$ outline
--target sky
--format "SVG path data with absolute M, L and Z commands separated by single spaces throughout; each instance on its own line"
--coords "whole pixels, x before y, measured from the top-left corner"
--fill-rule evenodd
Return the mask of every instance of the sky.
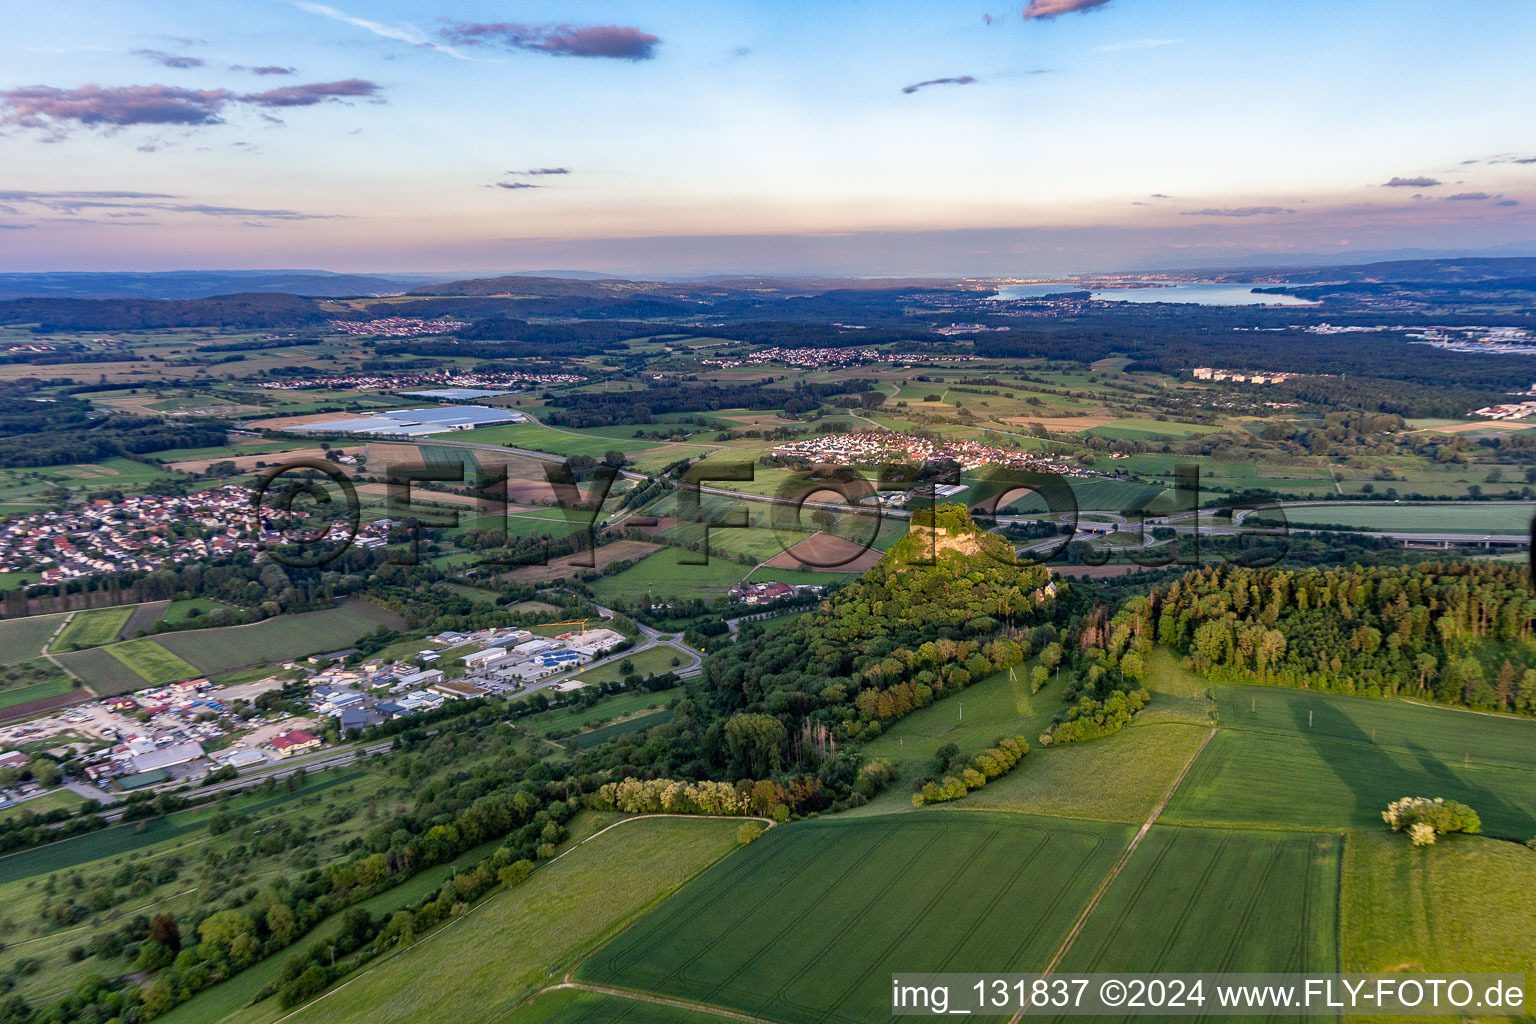
M 1528 73 L 1536 4 L 1518 0 L 1017 0 L 1009 5 L 936 0 L 712 2 L 224 0 L 7 3 L 0 45 L 0 271 L 297 268 L 376 272 L 577 269 L 634 275 L 785 274 L 1032 276 L 1155 267 L 1303 262 L 1306 255 L 1428 249 L 1536 254 L 1536 77 Z

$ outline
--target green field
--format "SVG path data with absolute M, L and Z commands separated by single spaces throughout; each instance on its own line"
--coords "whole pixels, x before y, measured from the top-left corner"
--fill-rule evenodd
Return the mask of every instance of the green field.
M 549 428 L 536 423 L 516 423 L 483 427 L 456 433 L 452 440 L 475 443 L 502 445 L 566 456 L 585 455 L 600 458 L 609 451 L 616 450 L 626 453 L 655 447 L 655 442 L 647 441 L 625 440 L 576 432 L 567 432 L 566 428 Z
M 98 694 L 103 696 L 140 689 L 150 685 L 128 663 L 114 656 L 111 647 L 99 647 L 55 656 L 55 660 L 81 678 L 83 682 Z
M 1448 835 L 1424 850 L 1407 847 L 1402 836 L 1381 829 L 1349 835 L 1345 852 L 1341 906 L 1342 928 L 1341 971 L 1373 972 L 1402 970 L 1403 965 L 1437 971 L 1480 971 L 1536 974 L 1536 890 L 1529 882 L 1536 870 L 1536 850 L 1484 838 Z
M 1136 971 L 1287 972 L 1337 972 L 1337 899 L 1342 841 L 1336 836 L 1156 827 L 1150 832 L 1107 891 L 1060 965 L 1067 972 L 1122 971 L 1134 966 Z
M 597 993 L 574 990 L 560 990 L 542 994 L 529 1004 L 498 1020 L 497 1024 L 718 1024 L 721 1018 L 713 1014 L 660 1005 Z
M 1536 720 L 1479 714 L 1457 709 L 1419 705 L 1405 701 L 1365 698 L 1280 687 L 1216 684 L 1212 686 L 1222 727 L 1383 747 L 1422 756 L 1427 754 L 1460 765 L 1505 767 L 1536 770 Z
M 584 962 L 576 971 L 578 979 L 698 1001 L 791 1024 L 885 1020 L 888 1016 L 890 975 L 894 971 L 929 972 L 986 969 L 1025 972 L 1043 967 L 1130 836 L 1126 826 L 1057 821 L 1020 815 L 910 815 L 800 823 L 777 829 L 711 870 Z
M 680 686 L 671 689 L 650 693 L 644 692 L 626 693 L 607 698 L 590 707 L 577 706 L 550 710 L 524 719 L 522 723 L 540 735 L 588 728 L 595 724 L 600 724 L 661 709 L 684 693 Z
M 1215 426 L 1130 417 L 1118 419 L 1102 426 L 1089 429 L 1085 433 L 1114 440 L 1147 440 L 1157 437 L 1184 439 L 1217 432 L 1222 428 Z
M 1381 813 L 1391 801 L 1407 796 L 1441 797 L 1466 803 L 1480 814 L 1486 834 L 1523 840 L 1536 836 L 1536 771 L 1485 765 L 1442 757 L 1422 748 L 1412 751 L 1362 743 L 1223 730 L 1206 747 L 1166 810 L 1162 820 L 1175 823 L 1232 825 L 1262 828 L 1381 828 Z
M 118 639 L 120 634 L 134 612 L 133 606 L 116 606 L 75 612 L 67 625 L 53 642 L 51 650 L 59 652 L 106 645 Z
M 621 667 L 626 660 L 630 663 L 634 672 L 642 677 L 664 673 L 673 670 L 671 663 L 675 657 L 684 665 L 689 661 L 672 647 L 659 646 L 632 653 L 626 653 L 624 657 L 594 668 L 589 668 L 577 673 L 571 681 L 591 685 L 620 681 L 626 676 Z
M 1293 525 L 1343 525 L 1365 530 L 1436 533 L 1477 533 L 1528 534 L 1531 528 L 1532 506 L 1528 503 L 1500 504 L 1469 501 L 1441 505 L 1403 504 L 1379 505 L 1354 503 L 1287 507 L 1283 511 L 1286 520 Z M 1274 517 L 1277 513 L 1266 511 L 1255 515 Z
M 171 602 L 162 613 L 161 618 L 167 623 L 180 624 L 194 618 L 206 615 L 216 609 L 224 606 L 218 602 L 205 598 L 191 598 Z
M 27 685 L 11 687 L 0 691 L 0 708 L 7 708 L 32 701 L 53 697 L 68 693 L 74 688 L 73 681 L 60 672 L 58 675 L 45 681 Z
M 200 673 L 198 669 L 152 639 L 142 638 L 117 644 L 104 648 L 111 656 L 130 668 L 149 686 L 157 686 L 197 677 Z
M 0 666 L 17 664 L 38 657 L 42 652 L 49 638 L 65 619 L 67 613 L 53 613 L 19 618 L 0 619 Z
M 65 789 L 59 789 L 0 810 L 0 820 L 9 820 L 27 812 L 41 814 L 60 809 L 73 810 L 85 803 L 85 799 L 72 791 Z
M 665 602 L 680 598 L 699 597 L 706 599 L 722 596 L 749 571 L 747 567 L 717 556 L 710 556 L 706 565 L 684 564 L 683 559 L 699 560 L 705 557 L 699 553 L 668 547 L 655 552 L 625 571 L 592 582 L 591 587 L 599 602 L 638 601 L 647 594 L 655 602 Z
M 363 601 L 349 600 L 332 609 L 280 616 L 254 624 L 175 632 L 157 636 L 156 641 L 206 675 L 260 663 L 281 661 L 350 647 L 363 635 L 382 625 L 398 627 L 401 622 L 392 614 Z
M 1207 735 L 1208 729 L 1185 724 L 1145 725 L 1139 723 L 1103 740 L 1044 748 L 1035 747 L 1014 770 L 961 800 L 933 805 L 933 812 L 948 813 L 993 809 L 1113 822 L 1141 823 L 1149 816 Z M 906 799 L 906 786 L 893 786 Z
M 386 1024 L 392 1022 L 474 1024 L 496 1020 L 591 947 L 733 849 L 738 822 L 718 819 L 641 819 L 618 826 L 536 871 L 521 887 L 499 893 L 472 912 L 405 950 L 378 961 L 334 996 L 317 1001 L 289 1018 L 297 1024 Z

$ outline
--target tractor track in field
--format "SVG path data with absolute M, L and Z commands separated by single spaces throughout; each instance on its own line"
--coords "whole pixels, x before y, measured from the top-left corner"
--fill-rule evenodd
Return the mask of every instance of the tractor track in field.
M 1213 726 L 1198 748 L 1192 754 L 1175 779 L 1162 799 L 1148 817 L 1123 853 L 1097 888 L 1070 931 L 1039 975 L 1043 978 L 1053 973 L 1070 949 L 1109 888 L 1121 872 L 1163 811 L 1204 749 L 1220 729 Z M 1026 1010 L 1021 1008 L 1007 1023 L 1016 1024 L 1025 1016 Z
M 782 1022 L 754 1016 L 710 1004 L 623 989 L 578 982 L 566 981 L 543 989 L 539 994 L 559 990 L 578 990 L 690 1011 L 753 1024 L 782 1024 Z

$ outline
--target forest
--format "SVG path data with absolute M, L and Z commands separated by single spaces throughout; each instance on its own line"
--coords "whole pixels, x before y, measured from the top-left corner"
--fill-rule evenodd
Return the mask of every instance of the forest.
M 1157 643 L 1186 655 L 1193 670 L 1218 681 L 1274 684 L 1374 697 L 1404 695 L 1482 710 L 1536 714 L 1536 645 L 1531 638 L 1536 609 L 1524 568 L 1505 563 L 1430 563 L 1415 565 L 1295 570 L 1213 567 L 1193 571 L 1145 599 L 1155 614 Z

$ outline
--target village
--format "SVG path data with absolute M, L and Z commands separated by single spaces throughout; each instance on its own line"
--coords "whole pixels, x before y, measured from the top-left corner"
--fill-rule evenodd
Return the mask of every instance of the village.
M 257 387 L 281 391 L 326 389 L 333 390 L 398 390 L 411 387 L 439 385 L 478 388 L 514 388 L 524 386 L 544 386 L 579 383 L 585 380 L 584 376 L 566 373 L 532 373 L 520 371 L 482 372 L 457 370 L 385 376 L 354 374 L 260 382 Z
M 124 570 L 152 570 L 167 564 L 192 560 L 226 557 L 240 550 L 282 540 L 281 534 L 268 522 L 257 523 L 252 513 L 254 491 L 244 486 L 228 485 L 189 495 L 128 495 L 119 500 L 97 499 L 86 505 L 30 514 L 0 523 L 0 573 L 39 571 L 41 583 L 57 583 L 89 575 Z M 362 524 L 355 542 L 369 548 L 384 544 L 384 522 Z M 300 509 L 291 514 L 302 517 Z
M 952 438 L 929 438 L 889 431 L 866 431 L 856 433 L 830 434 L 778 446 L 773 451 L 775 456 L 806 459 L 813 463 L 846 466 L 870 466 L 899 462 L 927 463 L 952 461 L 965 470 L 993 467 L 1035 470 L 1082 477 L 1097 475 L 1042 453 L 1005 449 L 975 441 Z

